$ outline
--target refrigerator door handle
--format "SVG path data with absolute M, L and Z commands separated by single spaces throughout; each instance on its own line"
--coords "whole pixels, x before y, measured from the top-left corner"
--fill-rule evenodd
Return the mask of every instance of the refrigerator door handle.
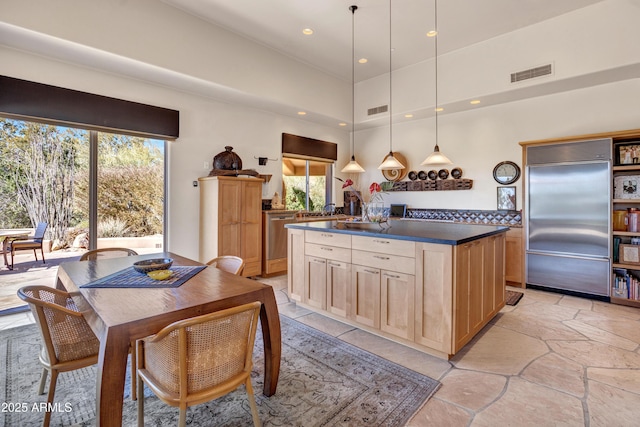
M 609 261 L 610 257 L 591 255 L 587 256 L 575 254 L 559 252 L 541 251 L 533 251 L 527 250 L 525 254 L 556 256 L 560 257 L 577 259 L 596 260 Z

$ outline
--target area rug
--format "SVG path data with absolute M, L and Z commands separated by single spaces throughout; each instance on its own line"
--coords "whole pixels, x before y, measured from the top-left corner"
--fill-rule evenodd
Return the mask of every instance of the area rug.
M 260 332 L 256 339 L 252 377 L 259 413 L 264 426 L 403 426 L 425 403 L 441 384 L 437 381 L 374 355 L 287 317 L 281 315 L 282 335 L 282 355 L 280 376 L 276 395 L 269 397 L 263 396 L 263 345 Z M 5 367 L 4 374 L 0 374 L 0 402 L 5 405 L 0 412 L 0 426 L 21 426 L 40 425 L 43 415 L 39 407 L 46 397 L 36 395 L 41 371 L 38 356 L 40 341 L 39 332 L 34 324 L 0 332 L 0 366 Z M 60 374 L 55 395 L 56 410 L 52 415 L 51 426 L 95 426 L 95 366 L 83 369 Z M 244 426 L 253 424 L 244 386 L 234 392 L 211 402 L 188 408 L 187 426 Z M 161 403 L 149 390 L 145 389 L 145 426 L 177 426 L 178 410 Z M 136 403 L 129 398 L 130 375 L 127 374 L 123 421 L 124 426 L 137 425 Z
M 514 291 L 506 290 L 506 305 L 515 306 L 520 300 L 523 296 L 524 295 L 523 293 Z

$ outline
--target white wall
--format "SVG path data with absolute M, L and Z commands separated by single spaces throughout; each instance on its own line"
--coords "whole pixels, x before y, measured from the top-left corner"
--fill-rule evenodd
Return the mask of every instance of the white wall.
M 385 197 L 385 203 L 405 203 L 414 208 L 453 209 L 496 209 L 496 189 L 499 185 L 493 179 L 492 170 L 499 161 L 510 160 L 522 166 L 522 151 L 519 142 L 531 140 L 640 128 L 640 78 L 621 82 L 473 110 L 462 113 L 440 116 L 439 121 L 439 144 L 441 151 L 453 160 L 454 166 L 462 168 L 464 178 L 474 179 L 473 190 L 464 191 L 388 193 Z M 407 158 L 409 170 L 430 170 L 420 164 L 433 149 L 435 142 L 435 119 L 409 120 L 393 125 L 393 147 Z M 389 149 L 389 127 L 385 126 L 356 132 L 356 158 L 367 171 L 358 178 L 362 189 L 367 189 L 371 182 L 385 180 L 377 167 Z M 522 178 L 517 183 L 517 209 L 522 209 Z
M 199 189 L 192 186 L 192 182 L 199 177 L 208 175 L 209 170 L 204 170 L 204 161 L 208 162 L 227 145 L 234 147 L 234 151 L 242 158 L 244 169 L 254 168 L 261 173 L 274 175 L 270 183 L 264 185 L 263 196 L 270 198 L 281 186 L 281 134 L 285 132 L 333 142 L 348 148 L 348 134 L 346 130 L 329 128 L 304 121 L 258 110 L 230 105 L 138 81 L 40 57 L 0 46 L 0 75 L 13 77 L 155 105 L 180 111 L 180 136 L 177 141 L 169 143 L 168 156 L 169 167 L 168 222 L 168 250 L 193 259 L 198 259 L 199 229 Z M 255 157 L 261 156 L 279 160 L 260 167 Z

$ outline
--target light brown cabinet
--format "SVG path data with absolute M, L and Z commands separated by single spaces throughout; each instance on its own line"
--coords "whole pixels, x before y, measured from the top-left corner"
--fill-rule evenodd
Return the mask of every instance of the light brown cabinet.
M 261 206 L 262 180 L 253 178 L 215 176 L 199 178 L 200 194 L 200 234 L 199 257 L 201 262 L 206 262 L 218 256 L 227 255 L 234 255 L 243 258 L 245 262 L 243 276 L 253 276 L 261 274 L 262 250 L 262 221 Z
M 511 228 L 506 234 L 505 278 L 509 286 L 524 287 L 524 273 L 523 232 L 523 228 Z
M 457 246 L 409 241 L 404 240 L 295 229 L 289 229 L 289 296 L 304 306 L 423 351 L 445 357 L 453 355 L 490 321 L 505 304 L 505 233 L 490 236 Z

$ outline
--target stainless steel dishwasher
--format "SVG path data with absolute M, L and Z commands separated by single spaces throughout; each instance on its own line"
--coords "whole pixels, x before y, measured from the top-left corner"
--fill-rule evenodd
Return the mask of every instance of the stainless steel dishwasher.
M 287 270 L 287 231 L 285 227 L 286 224 L 296 222 L 295 215 L 296 211 L 263 211 L 265 218 L 264 231 L 265 229 L 264 240 L 264 252 L 263 273 L 268 274 L 272 274 Z

